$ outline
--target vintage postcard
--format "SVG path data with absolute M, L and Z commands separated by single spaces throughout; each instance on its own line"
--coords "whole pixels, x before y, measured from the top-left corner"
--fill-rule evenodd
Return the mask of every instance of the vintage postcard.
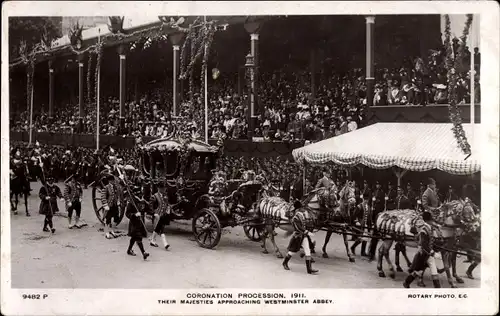
M 367 315 L 489 315 L 498 313 L 499 107 L 499 7 L 496 2 L 480 1 L 177 1 L 167 2 L 109 1 L 7 1 L 2 3 L 1 202 L 1 313 L 7 315 Z

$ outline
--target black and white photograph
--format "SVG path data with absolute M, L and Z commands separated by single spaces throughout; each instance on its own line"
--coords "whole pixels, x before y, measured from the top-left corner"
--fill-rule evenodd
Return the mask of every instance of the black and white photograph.
M 466 2 L 452 9 L 451 2 L 192 2 L 157 2 L 9 1 L 2 9 L 2 176 L 1 191 L 2 313 L 8 315 L 39 314 L 255 314 L 492 314 L 498 309 L 498 32 L 499 6 L 492 2 Z

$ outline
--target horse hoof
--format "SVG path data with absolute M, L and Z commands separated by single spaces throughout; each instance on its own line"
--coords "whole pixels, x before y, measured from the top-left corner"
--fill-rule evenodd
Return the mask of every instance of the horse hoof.
M 378 275 L 380 276 L 378 277 L 382 277 L 385 278 L 386 276 L 384 272 L 383 271 L 379 271 Z
M 327 253 L 323 253 L 322 257 L 325 258 L 329 258 L 328 254 Z
M 281 259 L 285 257 L 280 253 L 278 255 L 277 253 L 277 258 Z
M 455 278 L 457 283 L 463 284 L 464 282 L 464 281 L 461 277 L 457 276 Z
M 426 287 L 425 283 L 421 282 L 419 282 L 416 284 L 420 287 Z
M 398 266 L 396 269 L 397 272 L 403 272 L 403 269 L 402 268 Z
M 351 257 L 349 259 L 350 262 L 355 262 L 355 258 Z
M 263 250 L 262 252 L 263 254 L 267 254 L 270 253 L 266 250 Z
M 470 273 L 468 273 L 466 274 L 469 279 L 474 279 L 473 275 Z

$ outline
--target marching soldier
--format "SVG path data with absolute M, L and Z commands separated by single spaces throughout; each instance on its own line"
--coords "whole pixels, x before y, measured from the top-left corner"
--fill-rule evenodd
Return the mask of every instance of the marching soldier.
M 389 210 L 394 210 L 396 207 L 396 202 L 397 192 L 394 188 L 394 186 L 390 181 L 388 184 L 388 189 L 386 203 L 386 209 Z
M 53 234 L 56 230 L 53 226 L 52 218 L 58 211 L 57 197 L 61 199 L 64 204 L 64 200 L 60 188 L 54 184 L 54 180 L 51 175 L 47 175 L 46 179 L 46 183 L 41 187 L 39 192 L 40 204 L 39 213 L 45 216 L 44 222 L 43 231 L 49 232 L 48 226 Z
M 438 208 L 439 202 L 439 198 L 436 192 L 436 182 L 433 178 L 429 178 L 427 188 L 424 192 L 422 196 L 422 205 L 425 211 L 429 212 L 434 210 Z
M 441 288 L 436 262 L 437 257 L 439 257 L 434 250 L 434 236 L 435 232 L 434 228 L 434 224 L 432 220 L 432 216 L 430 212 L 423 212 L 423 222 L 421 226 L 417 228 L 418 230 L 418 242 L 419 246 L 418 251 L 415 255 L 411 266 L 409 270 L 410 273 L 402 285 L 406 288 L 409 288 L 414 279 L 418 277 L 417 271 L 423 271 L 427 265 L 430 269 L 433 282 L 435 288 Z
M 71 229 L 75 227 L 80 228 L 85 225 L 80 222 L 81 211 L 82 207 L 81 203 L 82 201 L 83 191 L 81 185 L 78 180 L 78 174 L 75 173 L 67 180 L 64 192 L 64 199 L 66 203 L 68 214 L 68 228 Z M 73 224 L 72 219 L 73 211 L 75 211 L 75 221 Z
M 375 225 L 378 214 L 384 210 L 385 199 L 385 195 L 382 189 L 380 182 L 376 180 L 376 188 L 373 194 L 372 199 L 372 224 Z M 376 247 L 379 240 L 372 238 L 370 242 L 369 253 L 369 257 L 370 261 L 374 260 L 376 251 Z
M 101 201 L 104 209 L 106 213 L 105 218 L 105 224 L 107 231 L 105 236 L 107 239 L 116 238 L 117 234 L 112 230 L 112 219 L 114 219 L 116 224 L 119 219 L 119 203 L 118 192 L 115 186 L 113 175 L 103 179 L 104 188 L 101 192 Z
M 285 258 L 282 264 L 285 270 L 290 270 L 288 263 L 293 255 L 300 250 L 301 246 L 303 248 L 305 255 L 307 274 L 315 274 L 320 271 L 312 268 L 311 248 L 310 247 L 313 243 L 312 239 L 313 235 L 311 231 L 313 226 L 312 219 L 309 212 L 305 211 L 301 208 L 296 208 L 297 210 L 291 221 L 294 229 L 294 232 L 290 240 L 288 248 L 288 253 Z
M 141 219 L 140 204 L 144 202 L 144 200 L 136 195 L 132 193 L 132 198 L 129 204 L 128 202 L 125 214 L 128 219 L 129 217 L 128 235 L 130 238 L 129 246 L 127 250 L 127 254 L 131 256 L 136 256 L 132 248 L 136 242 L 143 256 L 144 261 L 149 257 L 149 253 L 145 251 L 142 239 L 147 237 L 147 231 L 145 227 L 144 223 Z
M 410 201 L 407 196 L 404 195 L 404 192 L 402 187 L 400 185 L 397 190 L 397 196 L 395 201 L 396 205 L 396 209 L 400 210 L 401 209 L 408 209 L 412 206 Z
M 416 210 L 418 197 L 416 193 L 413 189 L 410 182 L 407 183 L 407 188 L 406 197 L 408 198 L 411 208 L 415 208 Z

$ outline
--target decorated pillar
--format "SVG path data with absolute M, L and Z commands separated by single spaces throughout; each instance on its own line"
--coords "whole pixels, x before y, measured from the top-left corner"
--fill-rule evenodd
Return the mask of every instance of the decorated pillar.
M 84 106 L 84 62 L 85 54 L 79 54 L 78 57 L 78 68 L 79 66 L 78 75 L 79 79 L 78 80 L 79 83 L 78 94 L 79 113 L 78 128 L 79 132 L 81 133 L 83 132 L 83 128 Z
M 315 84 L 316 70 L 316 52 L 314 48 L 312 48 L 310 54 L 310 66 L 311 76 L 311 80 L 310 85 L 311 83 L 311 101 L 314 101 L 316 98 L 316 88 Z
M 178 32 L 168 36 L 173 46 L 173 98 L 172 113 L 175 117 L 179 111 L 180 103 L 180 92 L 179 94 L 180 88 L 179 72 L 180 66 L 180 44 L 184 36 L 184 33 Z
M 374 74 L 374 32 L 375 16 L 365 16 L 366 22 L 366 79 L 367 91 L 366 95 L 367 99 L 366 105 L 369 107 L 373 106 L 374 88 L 374 79 L 375 81 Z
M 251 73 L 251 84 L 250 86 L 251 90 L 249 96 L 250 102 L 253 106 L 249 109 L 251 112 L 252 122 L 249 122 L 249 127 L 255 125 L 256 117 L 258 113 L 263 113 L 263 109 L 259 110 L 260 106 L 260 102 L 258 102 L 258 89 L 259 91 L 258 74 L 259 56 L 258 52 L 259 30 L 261 26 L 261 22 L 257 20 L 248 19 L 244 26 L 246 31 L 250 34 L 251 44 L 251 49 L 250 54 L 253 58 L 253 70 Z
M 119 68 L 120 77 L 119 82 L 119 118 L 120 124 L 119 129 L 120 133 L 123 133 L 125 124 L 124 110 L 126 95 L 126 49 L 124 45 L 120 45 L 118 48 L 118 52 L 120 61 Z
M 51 60 L 50 59 L 48 64 L 49 68 L 49 118 L 52 119 L 53 117 L 54 94 L 54 74 L 53 61 Z

